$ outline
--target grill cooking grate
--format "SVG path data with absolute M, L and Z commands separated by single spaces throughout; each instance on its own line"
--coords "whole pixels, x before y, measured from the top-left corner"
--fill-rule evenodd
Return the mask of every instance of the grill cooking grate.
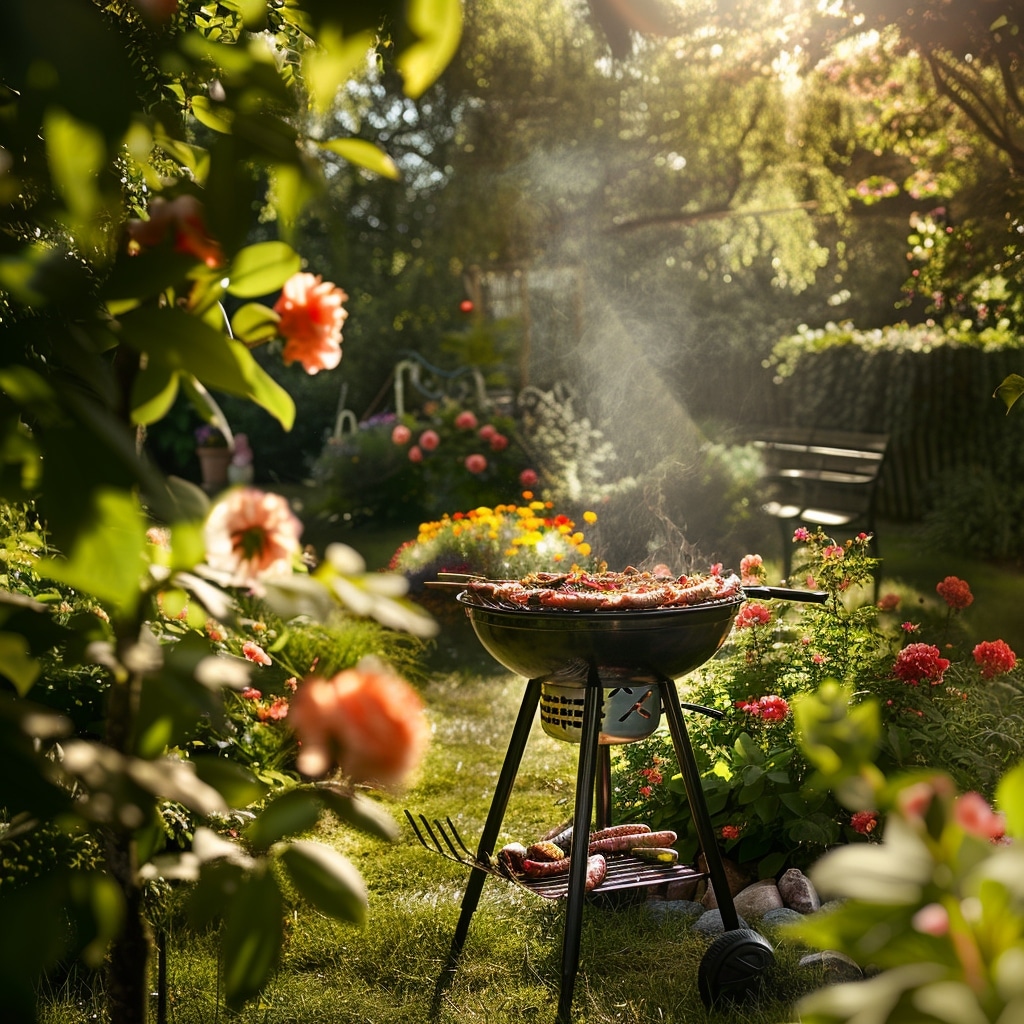
M 438 818 L 431 823 L 424 815 L 418 815 L 419 823 L 407 808 L 405 814 L 418 840 L 425 848 L 446 858 L 511 882 L 544 898 L 554 900 L 568 896 L 568 873 L 550 878 L 532 878 L 516 876 L 507 871 L 496 858 L 486 861 L 481 860 L 468 850 L 449 816 L 443 824 Z M 607 857 L 607 873 L 601 884 L 591 891 L 590 895 L 599 895 L 612 892 L 654 887 L 671 882 L 705 879 L 708 875 L 685 865 L 663 865 L 646 862 L 633 856 L 616 856 Z

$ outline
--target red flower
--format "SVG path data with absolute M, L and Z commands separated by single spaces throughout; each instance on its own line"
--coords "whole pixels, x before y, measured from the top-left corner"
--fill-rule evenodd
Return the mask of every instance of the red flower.
M 981 675 L 985 678 L 991 678 L 996 675 L 1011 671 L 1016 665 L 1016 655 L 1006 642 L 1000 639 L 995 641 L 985 641 L 978 644 L 973 651 L 974 660 L 981 667 Z
M 133 254 L 162 243 L 169 233 L 173 233 L 174 247 L 177 252 L 194 256 L 213 269 L 223 263 L 223 254 L 219 244 L 208 236 L 201 202 L 194 196 L 186 194 L 169 201 L 157 196 L 148 205 L 148 220 L 129 220 L 126 226 L 129 243 L 129 251 Z
M 262 698 L 262 694 L 260 690 L 250 687 L 245 687 L 241 692 L 242 699 L 257 701 Z
M 293 275 L 285 284 L 273 309 L 279 316 L 278 331 L 285 340 L 283 359 L 286 365 L 299 361 L 310 376 L 322 369 L 333 369 L 341 360 L 341 332 L 347 313 L 342 304 L 348 297 L 344 291 L 316 275 L 301 272 Z
M 763 560 L 761 556 L 757 554 L 748 554 L 741 559 L 740 566 L 740 570 L 741 580 L 743 584 L 755 584 L 760 582 L 764 574 L 763 564 Z
M 726 825 L 721 827 L 721 837 L 728 840 L 735 839 L 740 836 L 740 827 L 733 825 Z
M 417 445 L 413 445 L 408 451 L 407 456 L 410 461 L 416 463 L 422 462 L 423 458 L 423 453 L 421 448 Z
M 948 576 L 936 586 L 936 591 L 952 610 L 961 610 L 969 606 L 973 601 L 973 595 L 967 582 L 955 576 Z
M 465 467 L 470 473 L 479 474 L 485 471 L 487 467 L 487 459 L 481 454 L 475 453 L 467 456 L 465 460 Z
M 741 629 L 766 624 L 771 621 L 771 612 L 766 606 L 757 602 L 748 602 L 739 612 L 735 621 L 736 627 Z
M 877 606 L 880 610 L 887 611 L 895 610 L 898 606 L 901 600 L 900 595 L 890 592 L 882 596 L 878 601 Z
M 735 701 L 735 706 L 753 717 L 760 718 L 766 721 L 783 721 L 789 713 L 789 703 L 783 698 L 777 695 L 765 695 L 756 700 L 752 699 Z
M 499 452 L 503 451 L 508 447 L 509 441 L 505 435 L 495 432 L 490 438 L 490 447 L 492 451 Z
M 866 835 L 871 833 L 877 825 L 878 821 L 877 813 L 873 811 L 860 811 L 851 815 L 850 824 L 853 829 L 858 833 Z
M 535 470 L 528 468 L 521 471 L 519 478 L 520 487 L 529 488 L 534 487 L 537 483 L 539 478 Z
M 395 425 L 392 431 L 391 438 L 392 442 L 398 445 L 405 445 L 411 438 L 411 430 L 407 425 L 399 423 Z
M 289 712 L 289 704 L 288 699 L 282 696 L 277 696 L 269 706 L 261 707 L 257 709 L 257 716 L 260 721 L 278 721 L 287 717 Z
M 652 789 L 649 785 L 640 786 L 638 791 L 641 797 L 646 798 L 650 797 L 652 793 Z
M 799 527 L 794 530 L 793 539 L 794 542 L 804 542 L 810 539 L 810 532 L 804 527 Z
M 456 417 L 454 421 L 454 426 L 460 430 L 472 430 L 476 428 L 478 424 L 475 414 L 470 410 L 462 410 Z
M 425 451 L 431 451 L 436 450 L 440 443 L 440 437 L 434 430 L 428 429 L 421 433 L 418 443 L 421 449 Z
M 424 752 L 430 732 L 422 700 L 409 684 L 370 658 L 355 668 L 343 671 L 329 679 L 314 677 L 301 684 L 292 702 L 289 717 L 300 743 L 297 766 L 304 775 L 324 775 L 335 761 L 351 781 L 395 788 L 415 766 Z
M 478 432 L 480 439 L 484 441 L 490 441 L 498 431 L 496 427 L 492 424 L 488 423 L 481 427 Z
M 915 643 L 909 645 L 899 652 L 893 668 L 894 674 L 905 683 L 912 686 L 917 686 L 922 683 L 929 683 L 933 686 L 942 684 L 944 671 L 949 667 L 949 660 L 941 657 L 937 647 L 921 643 Z

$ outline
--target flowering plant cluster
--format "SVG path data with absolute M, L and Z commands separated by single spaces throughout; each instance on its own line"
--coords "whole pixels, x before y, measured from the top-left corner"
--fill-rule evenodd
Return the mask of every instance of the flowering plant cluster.
M 523 492 L 525 502 L 478 508 L 444 515 L 441 519 L 421 524 L 417 537 L 405 543 L 393 555 L 388 569 L 404 574 L 414 585 L 443 571 L 476 573 L 495 579 L 518 578 L 537 571 L 579 568 L 597 570 L 604 566 L 593 554 L 583 532 L 567 515 L 555 512 L 553 503 L 534 499 L 531 492 Z M 588 511 L 583 514 L 584 523 L 591 525 L 597 521 L 596 514 Z
M 318 458 L 313 474 L 324 494 L 322 511 L 339 512 L 350 521 L 371 518 L 409 523 L 419 521 L 437 507 L 470 507 L 495 503 L 525 487 L 533 486 L 538 479 L 519 443 L 516 422 L 510 417 L 481 411 L 450 399 L 427 403 L 418 415 L 379 415 L 361 423 L 355 431 L 330 440 Z
M 876 808 L 855 805 L 850 813 L 821 782 L 814 763 L 800 744 L 799 708 L 828 679 L 847 682 L 859 700 L 876 700 L 884 727 L 871 754 L 877 771 L 942 769 L 962 788 L 991 796 L 1000 775 L 1024 750 L 1001 724 L 1021 697 L 1022 683 L 1014 651 L 1001 639 L 967 642 L 962 616 L 974 601 L 968 582 L 949 575 L 937 583 L 934 594 L 907 601 L 904 595 L 889 592 L 873 600 L 875 560 L 867 555 L 870 538 L 863 534 L 839 544 L 820 530 L 797 529 L 799 575 L 809 588 L 825 591 L 824 604 L 747 601 L 737 613 L 731 638 L 717 657 L 689 677 L 688 701 L 727 713 L 720 721 L 694 714 L 688 726 L 712 820 L 729 856 L 767 878 L 786 866 L 806 867 L 836 843 L 876 840 L 882 830 Z M 697 850 L 697 839 L 669 739 L 659 734 L 621 749 L 626 770 L 616 789 L 622 813 L 679 832 L 683 856 Z M 652 787 L 645 773 L 654 755 L 663 761 L 663 784 Z M 760 559 L 748 555 L 740 569 L 746 582 L 757 582 Z M 909 616 L 900 611 L 905 603 L 914 610 Z
M 1019 763 L 1002 774 L 991 797 L 959 787 L 944 771 L 923 770 L 886 777 L 873 762 L 884 727 L 881 705 L 875 700 L 853 704 L 851 689 L 828 683 L 801 705 L 802 745 L 817 767 L 821 784 L 833 788 L 847 807 L 864 807 L 852 816 L 879 841 L 842 847 L 828 853 L 811 870 L 812 879 L 824 899 L 835 901 L 832 908 L 787 928 L 790 939 L 841 952 L 875 972 L 870 981 L 828 987 L 803 998 L 796 1009 L 802 1022 L 836 1024 L 871 1019 L 910 1024 L 923 1020 L 1011 1021 L 1020 1014 L 1020 984 L 1015 972 L 1024 932 L 1024 764 Z

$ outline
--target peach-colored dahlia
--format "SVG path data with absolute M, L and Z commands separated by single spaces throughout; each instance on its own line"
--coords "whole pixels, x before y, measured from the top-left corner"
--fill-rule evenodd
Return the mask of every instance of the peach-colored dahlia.
M 213 569 L 231 574 L 233 583 L 246 583 L 270 574 L 290 572 L 294 558 L 299 554 L 302 525 L 292 512 L 285 497 L 248 486 L 230 491 L 210 509 L 204 529 L 208 565 Z
M 299 272 L 293 275 L 284 285 L 281 294 L 273 308 L 280 318 L 277 330 L 285 340 L 283 359 L 285 363 L 300 362 L 308 374 L 315 374 L 323 369 L 334 369 L 341 360 L 342 327 L 348 315 L 342 304 L 349 296 L 341 289 L 317 275 Z

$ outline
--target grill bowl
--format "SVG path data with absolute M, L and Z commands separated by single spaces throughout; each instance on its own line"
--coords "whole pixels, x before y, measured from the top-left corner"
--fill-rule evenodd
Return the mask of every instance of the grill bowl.
M 499 663 L 519 676 L 570 685 L 585 685 L 591 665 L 596 667 L 603 686 L 615 687 L 627 680 L 679 678 L 706 662 L 718 651 L 728 636 L 736 614 L 746 597 L 741 593 L 732 598 L 692 606 L 614 611 L 585 611 L 521 608 L 506 610 L 479 606 L 471 595 L 461 593 L 456 597 L 463 606 L 480 643 Z

